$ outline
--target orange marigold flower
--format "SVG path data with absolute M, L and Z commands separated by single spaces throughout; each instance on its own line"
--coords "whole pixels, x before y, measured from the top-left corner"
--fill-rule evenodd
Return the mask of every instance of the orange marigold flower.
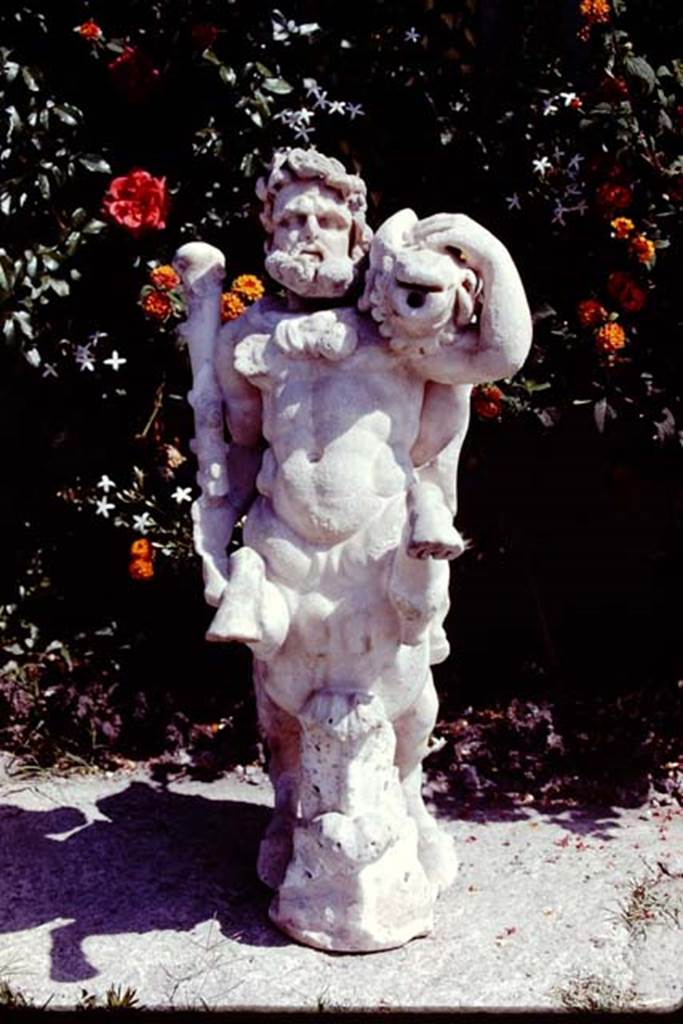
M 614 218 L 611 222 L 611 226 L 613 230 L 615 239 L 624 240 L 632 233 L 635 227 L 634 222 L 629 218 L 622 216 Z
M 608 354 L 623 348 L 626 342 L 625 332 L 621 326 L 614 322 L 602 325 L 595 334 L 596 346 L 600 352 Z
M 608 21 L 611 13 L 610 3 L 606 0 L 581 0 L 579 7 L 581 15 L 590 23 L 604 23 Z
M 101 39 L 103 35 L 102 29 L 99 26 L 94 20 L 91 19 L 76 27 L 75 31 L 83 38 L 90 41 L 95 41 Z
M 139 580 L 145 580 L 154 577 L 154 568 L 151 560 L 142 558 L 133 558 L 129 564 L 128 572 L 132 579 Z
M 631 204 L 633 197 L 631 188 L 625 185 L 609 183 L 605 183 L 598 188 L 596 194 L 597 205 L 606 213 L 609 214 L 615 210 L 620 210 L 627 207 Z
M 631 239 L 629 248 L 632 254 L 637 258 L 639 262 L 646 263 L 650 262 L 653 258 L 655 254 L 655 244 L 643 234 L 637 234 Z
M 163 291 L 167 291 L 171 290 L 180 284 L 180 277 L 171 265 L 166 264 L 153 268 L 150 274 L 150 280 L 157 288 Z
M 619 303 L 624 311 L 631 313 L 636 313 L 642 310 L 646 302 L 647 293 L 629 274 L 623 271 L 615 271 L 609 275 L 607 289 L 611 297 Z
M 165 320 L 172 314 L 172 304 L 170 299 L 166 293 L 159 291 L 150 291 L 144 297 L 141 304 L 145 314 L 154 319 L 161 321 Z
M 485 419 L 495 419 L 500 413 L 502 409 L 504 395 L 500 388 L 495 385 L 483 385 L 476 388 L 473 393 L 472 400 L 474 410 L 479 417 Z
M 221 322 L 224 323 L 236 319 L 247 309 L 240 296 L 231 291 L 223 293 L 221 304 Z
M 608 313 L 604 306 L 595 299 L 588 299 L 580 302 L 577 308 L 577 316 L 580 323 L 583 327 L 593 327 L 603 323 L 607 318 Z
M 259 299 L 264 295 L 265 289 L 263 283 L 260 278 L 255 275 L 249 274 L 242 274 L 236 278 L 232 283 L 231 288 L 233 292 L 238 294 L 241 298 L 250 301 L 255 301 Z
M 152 546 L 150 542 L 147 538 L 141 537 L 136 539 L 131 543 L 130 550 L 131 556 L 147 560 L 151 560 L 153 552 Z

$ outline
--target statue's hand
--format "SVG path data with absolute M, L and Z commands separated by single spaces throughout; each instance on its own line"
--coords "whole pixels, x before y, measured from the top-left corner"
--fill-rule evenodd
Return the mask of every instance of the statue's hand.
M 193 536 L 195 549 L 202 559 L 205 601 L 212 607 L 218 607 L 228 579 L 228 560 L 227 549 L 236 521 L 236 514 L 226 499 L 218 500 L 208 500 L 203 495 L 192 504 Z
M 507 255 L 505 247 L 491 232 L 465 214 L 437 214 L 418 222 L 413 231 L 414 242 L 421 242 L 432 248 L 443 249 L 458 249 L 465 263 L 475 270 L 483 274 L 503 256 Z

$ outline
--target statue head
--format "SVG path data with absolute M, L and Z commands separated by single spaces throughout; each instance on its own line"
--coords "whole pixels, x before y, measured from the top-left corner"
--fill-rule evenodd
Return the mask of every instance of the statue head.
M 365 220 L 366 186 L 359 176 L 347 173 L 341 163 L 314 150 L 293 149 L 276 152 L 267 177 L 258 180 L 256 192 L 264 204 L 261 219 L 267 234 L 265 270 L 277 281 L 298 295 L 313 298 L 335 298 L 344 296 L 355 282 L 361 263 L 369 248 L 372 233 Z
M 396 351 L 414 349 L 424 354 L 455 340 L 457 332 L 472 321 L 482 284 L 477 274 L 453 251 L 429 242 L 429 236 L 416 242 L 415 235 L 418 218 L 412 210 L 405 209 L 390 217 L 378 231 L 372 242 L 369 268 L 364 292 L 358 304 L 361 310 L 368 310 L 378 323 L 380 333 L 388 339 L 391 348 Z

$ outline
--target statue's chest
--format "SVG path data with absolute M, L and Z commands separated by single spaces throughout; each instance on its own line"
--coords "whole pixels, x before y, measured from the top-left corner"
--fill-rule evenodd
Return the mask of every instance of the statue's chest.
M 361 384 L 362 379 L 373 375 L 386 376 L 396 365 L 372 324 L 366 324 L 353 309 L 318 311 L 312 314 L 279 316 L 269 331 L 246 335 L 235 348 L 234 369 L 262 391 L 280 395 L 296 395 L 296 401 L 310 401 L 312 392 L 339 400 Z

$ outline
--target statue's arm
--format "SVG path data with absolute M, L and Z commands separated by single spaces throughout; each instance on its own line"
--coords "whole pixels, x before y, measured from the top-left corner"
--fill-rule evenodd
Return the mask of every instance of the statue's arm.
M 231 374 L 223 369 L 224 364 L 231 363 L 237 332 L 237 322 L 220 329 L 220 309 L 224 264 L 222 254 L 216 249 L 202 243 L 189 243 L 177 251 L 174 263 L 182 278 L 188 307 L 188 315 L 179 332 L 187 343 L 192 369 L 192 389 L 188 397 L 194 411 L 195 437 L 191 445 L 197 459 L 197 480 L 201 493 L 192 505 L 193 537 L 195 549 L 202 560 L 206 601 L 217 607 L 228 578 L 228 546 L 235 525 L 251 501 L 261 456 L 253 437 L 260 436 L 260 398 L 248 384 L 242 379 L 241 386 L 233 369 Z M 224 407 L 232 404 L 234 410 L 227 409 L 227 418 L 235 443 L 228 446 L 225 437 Z
M 463 329 L 452 344 L 444 346 L 432 355 L 416 358 L 413 365 L 420 376 L 445 384 L 475 384 L 511 376 L 521 368 L 529 352 L 532 336 L 531 316 L 521 280 L 509 252 L 501 242 L 487 230 L 465 215 L 438 214 L 419 223 L 415 231 L 416 241 L 423 240 L 431 247 L 446 250 L 457 250 L 483 281 L 482 304 L 478 323 Z
M 214 359 L 214 368 L 221 392 L 226 421 L 230 437 L 226 453 L 226 496 L 235 522 L 247 512 L 256 494 L 255 481 L 261 465 L 262 455 L 265 446 L 262 433 L 262 402 L 260 392 L 236 371 L 234 364 L 234 348 L 245 332 L 244 325 L 234 320 L 219 333 Z

